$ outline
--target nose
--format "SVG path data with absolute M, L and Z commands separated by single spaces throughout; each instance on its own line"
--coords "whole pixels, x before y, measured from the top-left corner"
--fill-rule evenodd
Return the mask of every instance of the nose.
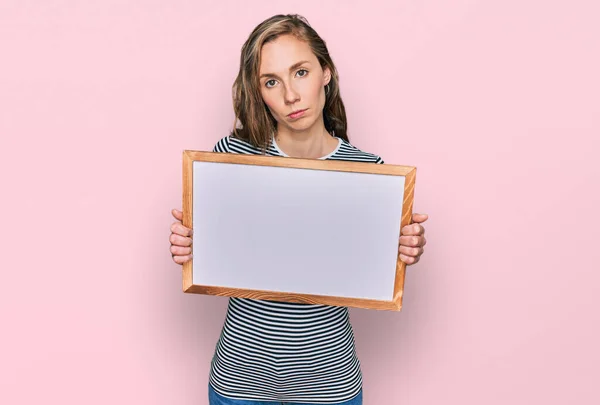
M 290 84 L 285 85 L 284 95 L 284 99 L 287 105 L 288 104 L 293 104 L 298 101 L 300 97 L 298 92 L 294 89 L 294 87 L 291 82 Z

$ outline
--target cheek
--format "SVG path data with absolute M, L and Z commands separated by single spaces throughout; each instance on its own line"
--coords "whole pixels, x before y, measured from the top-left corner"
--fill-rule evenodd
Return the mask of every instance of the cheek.
M 276 102 L 275 98 L 271 95 L 267 95 L 263 93 L 262 96 L 263 100 L 267 107 L 274 116 L 276 116 L 277 108 Z
M 324 88 L 320 85 L 320 81 L 319 83 L 314 84 L 311 89 L 311 96 L 312 100 L 322 108 L 324 107 L 325 100 L 324 93 L 323 94 Z

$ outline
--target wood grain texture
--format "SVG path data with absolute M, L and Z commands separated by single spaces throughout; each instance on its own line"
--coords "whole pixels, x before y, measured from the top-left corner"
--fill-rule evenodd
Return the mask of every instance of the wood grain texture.
M 404 195 L 402 215 L 399 238 L 401 235 L 401 231 L 403 227 L 412 223 L 412 212 L 414 197 L 414 191 L 416 179 L 416 168 L 415 168 L 405 175 L 405 180 Z M 400 254 L 398 251 L 398 256 L 396 270 L 396 275 L 394 289 L 394 302 L 400 309 L 402 306 L 403 288 L 405 279 L 406 265 L 400 258 Z M 400 248 L 400 240 L 397 247 Z
M 253 165 L 318 170 L 349 172 L 401 176 L 405 176 L 404 197 L 400 229 L 412 222 L 412 212 L 416 174 L 416 168 L 412 166 L 406 166 L 386 164 L 376 164 L 365 162 L 358 162 L 281 157 L 258 155 L 250 155 L 184 150 L 183 155 L 183 225 L 191 228 L 193 215 L 193 162 L 196 161 Z M 183 291 L 187 293 L 195 293 L 211 295 L 278 301 L 353 307 L 369 309 L 400 311 L 402 307 L 402 301 L 406 267 L 405 263 L 401 261 L 398 253 L 393 294 L 393 299 L 389 301 L 344 297 L 315 295 L 286 292 L 244 289 L 211 286 L 195 285 L 192 278 L 193 259 L 183 264 Z
M 384 174 L 405 176 L 416 169 L 411 166 L 406 166 L 382 164 L 377 164 L 366 162 L 308 159 L 301 158 L 235 154 L 229 153 L 203 152 L 186 150 L 183 155 L 188 157 L 190 160 L 195 161 L 242 164 L 291 168 L 334 171 L 367 173 L 372 174 Z
M 188 228 L 192 228 L 193 194 L 193 161 L 189 155 L 185 153 L 183 155 L 183 183 L 182 187 L 183 193 L 182 205 L 183 213 L 183 217 L 182 224 Z M 193 285 L 192 268 L 193 259 L 183 264 L 182 268 L 183 276 L 183 287 L 184 291 Z
M 339 297 L 281 292 L 232 288 L 212 286 L 192 285 L 184 292 L 219 296 L 223 296 L 264 300 L 289 302 L 309 304 L 316 304 L 336 306 L 348 306 L 367 309 L 387 310 L 400 311 L 401 305 L 394 301 L 389 301 L 343 297 Z

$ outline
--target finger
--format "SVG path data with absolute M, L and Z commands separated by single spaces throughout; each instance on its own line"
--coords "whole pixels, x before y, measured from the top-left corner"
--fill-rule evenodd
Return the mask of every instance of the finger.
M 172 223 L 171 228 L 170 227 L 171 232 L 182 236 L 187 236 L 191 237 L 193 233 L 192 229 L 187 227 L 186 227 L 179 222 L 176 222 Z
M 192 242 L 192 238 L 186 237 L 172 233 L 170 236 L 169 240 L 172 245 L 182 246 L 186 247 L 187 246 L 191 246 Z
M 172 209 L 171 214 L 172 212 L 173 217 L 174 217 L 180 221 L 184 220 L 183 219 L 183 215 L 182 211 L 180 211 L 176 209 Z
M 192 255 L 188 255 L 182 256 L 177 255 L 172 257 L 173 261 L 178 264 L 183 264 L 187 262 L 193 258 L 193 256 Z
M 402 261 L 408 265 L 410 265 L 414 264 L 418 262 L 420 258 L 418 257 L 407 256 L 402 254 L 399 255 L 401 260 Z
M 415 213 L 412 216 L 412 222 L 415 223 L 420 223 L 424 222 L 428 219 L 428 215 L 427 214 L 423 214 Z
M 425 243 L 425 239 L 423 236 L 409 235 L 404 235 L 406 236 L 401 236 L 400 239 L 399 244 L 402 245 L 406 246 L 415 247 L 424 246 L 426 242 Z
M 179 256 L 188 255 L 192 254 L 192 247 L 186 247 L 174 245 L 171 245 L 170 250 L 171 254 L 174 255 Z
M 416 247 L 400 246 L 399 248 L 399 252 L 404 255 L 406 256 L 415 257 L 419 257 L 424 251 L 425 250 L 421 247 Z
M 417 223 L 413 223 L 415 224 L 410 224 L 403 227 L 401 233 L 401 235 L 413 235 L 420 236 L 424 234 L 425 230 L 423 226 Z

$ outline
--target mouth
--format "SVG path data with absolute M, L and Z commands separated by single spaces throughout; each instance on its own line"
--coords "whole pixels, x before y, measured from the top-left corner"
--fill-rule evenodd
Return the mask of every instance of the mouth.
M 287 115 L 289 117 L 293 119 L 301 117 L 307 109 L 301 109 L 303 110 L 298 110 L 291 113 Z

